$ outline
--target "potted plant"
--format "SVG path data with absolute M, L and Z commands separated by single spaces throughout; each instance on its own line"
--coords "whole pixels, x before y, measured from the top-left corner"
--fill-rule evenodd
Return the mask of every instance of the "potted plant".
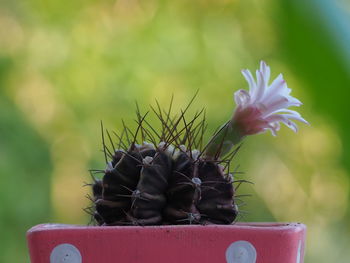
M 301 102 L 290 95 L 290 91 L 281 74 L 269 85 L 270 68 L 262 61 L 255 80 L 249 70 L 241 71 L 249 84 L 249 91 L 240 90 L 235 93 L 235 101 L 237 105 L 232 118 L 220 127 L 206 144 L 202 141 L 206 126 L 204 111 L 199 111 L 191 118 L 186 117 L 186 113 L 194 98 L 185 109 L 173 117 L 171 112 L 172 100 L 169 108 L 164 110 L 158 105 L 150 110 L 159 118 L 161 128 L 159 132 L 147 119 L 148 113 L 142 115 L 137 106 L 137 128 L 133 132 L 126 126 L 121 134 L 116 134 L 117 142 L 101 124 L 103 148 L 107 167 L 102 170 L 93 170 L 92 197 L 93 206 L 88 210 L 97 226 L 38 225 L 27 232 L 32 263 L 50 262 L 223 262 L 244 263 L 303 262 L 305 231 L 305 226 L 301 224 L 248 223 L 244 224 L 235 222 L 240 212 L 237 203 L 239 197 L 236 193 L 236 186 L 249 181 L 236 178 L 236 171 L 230 171 L 230 162 L 240 148 L 240 142 L 247 136 L 270 130 L 275 137 L 281 122 L 296 131 L 297 127 L 293 120 L 307 123 L 297 112 L 287 108 L 291 106 L 300 106 Z M 100 179 L 94 177 L 95 173 L 103 174 Z M 106 140 L 111 144 L 112 150 L 106 144 Z

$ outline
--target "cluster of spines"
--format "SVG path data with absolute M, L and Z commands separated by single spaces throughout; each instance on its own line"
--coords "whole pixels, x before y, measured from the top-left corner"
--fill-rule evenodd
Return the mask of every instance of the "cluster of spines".
M 98 225 L 148 225 L 171 224 L 192 224 L 205 223 L 230 224 L 236 219 L 239 212 L 237 204 L 240 200 L 236 193 L 237 188 L 247 180 L 233 180 L 233 174 L 237 175 L 237 171 L 230 173 L 230 164 L 239 147 L 230 152 L 225 158 L 219 160 L 218 155 L 210 158 L 204 155 L 207 145 L 203 147 L 203 137 L 206 129 L 205 116 L 204 110 L 199 111 L 187 122 L 185 114 L 194 98 L 178 117 L 171 117 L 172 99 L 168 111 L 162 110 L 158 103 L 156 108 L 150 107 L 160 121 L 161 128 L 159 133 L 146 119 L 147 113 L 142 116 L 137 105 L 137 127 L 134 134 L 123 122 L 124 129 L 120 135 L 114 133 L 118 140 L 117 144 L 115 145 L 110 134 L 101 124 L 103 149 L 107 166 L 105 170 L 91 170 L 91 174 L 100 173 L 104 174 L 102 179 L 94 179 L 92 186 L 93 194 L 90 198 L 93 202 L 93 206 L 87 209 Z M 105 131 L 110 142 L 113 152 L 106 146 L 105 139 Z M 138 140 L 144 142 L 139 145 Z

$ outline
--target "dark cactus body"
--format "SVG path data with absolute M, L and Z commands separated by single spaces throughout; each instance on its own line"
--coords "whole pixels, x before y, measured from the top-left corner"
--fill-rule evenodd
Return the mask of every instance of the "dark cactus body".
M 150 107 L 160 122 L 158 127 L 152 125 L 145 120 L 147 113 L 142 117 L 138 107 L 136 113 L 138 121 L 137 129 L 133 132 L 123 123 L 124 128 L 121 134 L 115 134 L 118 139 L 117 148 L 107 130 L 106 132 L 113 151 L 106 146 L 103 127 L 101 123 L 103 149 L 107 166 L 106 170 L 92 170 L 91 173 L 103 173 L 101 180 L 94 178 L 92 203 L 92 210 L 87 210 L 93 217 L 98 225 L 150 225 L 173 224 L 232 224 L 238 215 L 238 207 L 235 202 L 235 190 L 244 180 L 237 180 L 238 184 L 235 189 L 233 178 L 229 173 L 230 163 L 240 146 L 224 155 L 221 154 L 224 141 L 216 139 L 203 146 L 203 137 L 206 129 L 205 116 L 203 110 L 196 113 L 193 118 L 188 119 L 185 115 L 189 105 L 176 117 L 171 117 L 172 102 L 167 110 L 162 110 L 157 103 L 157 109 Z M 216 147 L 211 147 L 214 141 Z M 143 141 L 142 145 L 137 143 Z
M 233 201 L 234 192 L 233 183 L 230 179 L 230 177 L 224 175 L 223 170 L 220 165 L 207 161 L 203 161 L 205 162 L 201 162 L 199 169 L 199 177 L 202 181 L 202 197 L 197 206 L 199 210 L 203 213 L 203 219 L 213 223 L 220 224 L 229 224 L 236 218 L 238 211 L 235 209 Z
M 96 180 L 93 186 L 93 192 L 96 211 L 94 216 L 98 225 L 149 225 L 172 224 L 205 224 L 209 223 L 222 224 L 229 224 L 234 221 L 238 213 L 234 201 L 234 188 L 229 176 L 225 175 L 221 166 L 215 161 L 193 158 L 190 153 L 180 150 L 173 151 L 158 147 L 157 149 L 136 147 L 132 147 L 128 152 L 116 151 L 123 154 L 120 158 L 114 157 L 115 163 L 110 164 L 104 173 L 102 181 Z
M 166 222 L 173 224 L 198 223 L 200 219 L 200 214 L 196 206 L 201 196 L 200 183 L 197 172 L 197 163 L 184 152 L 180 152 L 176 159 L 174 161 L 173 171 L 169 180 L 169 187 L 167 190 L 167 204 L 164 210 L 164 214 Z

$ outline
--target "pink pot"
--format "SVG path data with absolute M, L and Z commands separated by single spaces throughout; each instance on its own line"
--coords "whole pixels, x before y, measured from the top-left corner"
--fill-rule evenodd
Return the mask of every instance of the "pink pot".
M 287 224 L 277 223 L 238 223 L 234 225 L 216 225 L 150 226 L 146 227 L 132 226 L 99 227 L 64 225 L 44 224 L 33 227 L 27 233 L 30 255 L 32 263 L 56 263 L 60 262 L 71 263 L 155 263 L 160 262 L 165 263 L 190 263 L 204 262 L 251 263 L 303 263 L 306 226 L 302 224 L 292 223 Z

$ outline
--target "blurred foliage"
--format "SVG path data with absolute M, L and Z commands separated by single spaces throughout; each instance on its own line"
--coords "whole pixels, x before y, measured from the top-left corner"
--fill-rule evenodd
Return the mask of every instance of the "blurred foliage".
M 245 68 L 255 69 L 262 58 L 270 65 L 274 76 L 282 71 L 294 94 L 305 104 L 300 110 L 311 126 L 301 128 L 297 136 L 284 127 L 276 139 L 268 134 L 248 138 L 235 163 L 255 185 L 240 188 L 241 193 L 253 193 L 253 197 L 247 200 L 245 221 L 300 221 L 308 224 L 308 238 L 306 262 L 347 262 L 350 257 L 349 194 L 350 132 L 348 100 L 350 93 L 350 54 L 348 47 L 350 37 L 349 16 L 350 5 L 348 1 L 314 0 L 307 1 L 297 0 L 198 0 L 194 1 L 138 0 L 73 1 L 51 0 L 33 0 L 21 1 L 1 0 L 0 5 L 0 232 L 0 262 L 28 262 L 25 237 L 25 231 L 35 224 L 47 222 L 86 224 L 89 220 L 82 210 L 88 203 L 85 197 L 89 189 L 82 187 L 84 181 L 90 181 L 87 169 L 103 167 L 100 140 L 99 121 L 103 120 L 106 127 L 117 130 L 121 128 L 120 118 L 133 124 L 135 99 L 145 112 L 156 98 L 165 108 L 174 93 L 177 111 L 184 106 L 199 88 L 200 92 L 192 110 L 206 106 L 209 125 L 207 137 L 231 115 L 234 106 L 232 98 L 233 91 L 247 86 L 239 70 Z

